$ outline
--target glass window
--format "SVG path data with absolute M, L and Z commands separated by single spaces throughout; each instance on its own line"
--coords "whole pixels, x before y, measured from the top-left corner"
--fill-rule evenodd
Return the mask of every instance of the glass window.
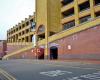
M 84 3 L 79 5 L 79 7 L 80 11 L 85 10 L 89 8 L 90 8 L 90 4 L 89 1 L 88 1 L 84 2 Z
M 66 5 L 74 1 L 75 0 L 63 0 L 62 3 L 64 5 Z

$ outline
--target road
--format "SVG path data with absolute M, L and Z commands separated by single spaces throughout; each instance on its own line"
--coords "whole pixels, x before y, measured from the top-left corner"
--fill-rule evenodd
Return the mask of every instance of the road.
M 20 59 L 18 60 L 12 60 L 4 61 L 0 61 L 0 80 L 100 80 L 100 64 L 88 63 L 80 62 L 76 62 L 74 61 L 75 62 L 61 61 L 51 61 L 43 60 L 45 61 L 41 60 L 42 61 L 36 60 L 30 60 L 26 59 L 25 61 L 25 59 L 21 60 Z

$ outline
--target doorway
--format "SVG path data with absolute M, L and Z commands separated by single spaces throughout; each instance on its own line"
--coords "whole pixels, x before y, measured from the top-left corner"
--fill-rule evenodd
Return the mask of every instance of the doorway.
M 38 51 L 38 59 L 44 59 L 44 49 L 43 48 L 39 48 Z
M 50 49 L 50 58 L 51 60 L 55 60 L 58 59 L 58 48 L 56 46 L 52 46 Z

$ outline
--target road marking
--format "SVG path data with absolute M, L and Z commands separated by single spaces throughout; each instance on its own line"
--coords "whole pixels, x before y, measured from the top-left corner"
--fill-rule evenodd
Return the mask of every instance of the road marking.
M 3 76 L 9 80 L 16 80 L 13 76 L 7 73 L 7 72 L 0 68 L 0 72 Z
M 72 72 L 59 70 L 54 70 L 56 71 L 50 71 L 44 72 L 40 72 L 40 74 L 45 75 L 51 77 L 55 77 L 60 76 L 66 74 L 72 74 Z
M 70 78 L 66 79 L 69 80 L 100 80 L 100 71 L 98 71 L 98 72 L 90 74 L 83 75 Z

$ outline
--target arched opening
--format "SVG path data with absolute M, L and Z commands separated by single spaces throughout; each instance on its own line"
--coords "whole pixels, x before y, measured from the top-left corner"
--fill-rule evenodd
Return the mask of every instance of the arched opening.
M 38 28 L 37 32 L 38 40 L 38 41 L 44 39 L 45 39 L 45 26 L 44 25 L 40 25 Z
M 58 59 L 58 48 L 56 46 L 52 46 L 50 49 L 50 58 L 51 60 L 55 60 Z
M 44 25 L 40 25 L 38 29 L 38 33 L 46 32 L 45 31 L 45 26 Z

